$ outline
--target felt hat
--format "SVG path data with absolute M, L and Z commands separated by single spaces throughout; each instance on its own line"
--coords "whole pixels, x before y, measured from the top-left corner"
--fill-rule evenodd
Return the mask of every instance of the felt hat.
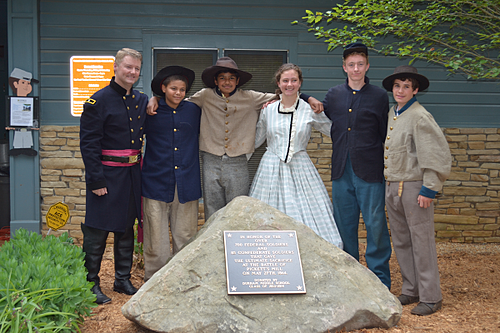
M 39 83 L 39 81 L 38 80 L 33 78 L 32 75 L 32 73 L 26 71 L 18 68 L 14 68 L 10 75 L 10 77 L 17 79 L 21 79 L 35 83 Z
M 368 50 L 367 46 L 361 43 L 357 42 L 346 45 L 344 48 L 343 55 L 344 60 L 349 54 L 356 52 L 363 53 L 367 55 L 368 57 Z
M 173 75 L 178 75 L 186 78 L 187 82 L 186 93 L 189 91 L 192 85 L 195 78 L 195 72 L 187 68 L 180 66 L 167 66 L 158 72 L 153 79 L 151 83 L 151 88 L 154 93 L 159 96 L 166 96 L 162 90 L 162 85 L 166 78 Z
M 383 87 L 388 91 L 392 91 L 393 87 L 394 80 L 402 78 L 412 78 L 416 79 L 419 83 L 419 91 L 423 91 L 429 87 L 429 80 L 423 75 L 419 74 L 417 68 L 409 65 L 403 65 L 395 68 L 394 73 L 386 77 L 382 82 Z
M 238 88 L 246 83 L 252 78 L 252 74 L 238 69 L 238 67 L 235 61 L 229 57 L 223 57 L 218 59 L 215 65 L 207 68 L 203 71 L 202 76 L 202 80 L 207 87 L 211 88 L 215 88 L 215 83 L 214 79 L 216 74 L 221 71 L 232 71 L 236 72 L 239 76 L 239 82 L 237 86 Z

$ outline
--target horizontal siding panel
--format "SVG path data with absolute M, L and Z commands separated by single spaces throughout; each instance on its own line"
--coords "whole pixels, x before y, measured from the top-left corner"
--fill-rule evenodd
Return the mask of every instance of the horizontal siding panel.
M 143 2 L 128 0 L 100 0 L 74 1 L 40 0 L 40 86 L 42 110 L 42 120 L 44 124 L 72 124 L 80 122 L 69 115 L 69 59 L 74 55 L 114 55 L 121 47 L 129 47 L 142 51 L 144 47 L 182 47 L 195 48 L 204 47 L 226 49 L 265 49 L 282 48 L 287 44 L 285 36 L 299 41 L 292 45 L 290 57 L 303 69 L 305 81 L 302 87 L 303 91 L 322 100 L 328 88 L 345 82 L 346 76 L 342 69 L 341 48 L 328 52 L 326 43 L 318 39 L 303 26 L 289 24 L 294 20 L 300 20 L 306 9 L 326 11 L 342 0 L 325 0 L 305 2 L 301 0 L 257 0 L 245 3 L 228 0 L 206 1 L 196 0 L 150 0 Z M 414 65 L 432 81 L 429 91 L 418 95 L 419 99 L 435 116 L 441 126 L 464 127 L 500 127 L 498 83 L 494 82 L 478 82 L 466 81 L 462 75 L 449 76 L 443 67 L 420 61 Z M 380 86 L 383 78 L 392 73 L 396 66 L 409 63 L 409 59 L 387 57 L 371 52 L 370 57 L 371 68 L 368 74 L 372 84 Z M 151 69 L 150 59 L 145 59 L 143 66 L 147 69 Z M 137 89 L 143 90 L 144 84 L 142 75 Z M 280 36 L 279 44 L 274 36 Z

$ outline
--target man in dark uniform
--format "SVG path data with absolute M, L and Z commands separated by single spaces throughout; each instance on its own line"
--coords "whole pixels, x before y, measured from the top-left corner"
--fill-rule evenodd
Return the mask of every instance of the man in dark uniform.
M 103 304 L 112 301 L 100 289 L 100 280 L 98 275 L 109 232 L 114 232 L 115 283 L 114 291 L 132 296 L 137 290 L 130 281 L 134 244 L 134 235 L 133 228 L 136 218 L 140 218 L 141 174 L 140 165 L 143 130 L 148 99 L 146 95 L 132 88 L 139 78 L 141 66 L 142 55 L 134 50 L 125 48 L 117 52 L 114 65 L 115 75 L 108 86 L 100 90 L 85 102 L 80 124 L 80 148 L 85 166 L 86 188 L 86 212 L 85 223 L 81 225 L 84 237 L 83 248 L 85 255 L 85 265 L 88 271 L 87 280 L 95 283 L 92 290 L 96 297 L 96 303 Z

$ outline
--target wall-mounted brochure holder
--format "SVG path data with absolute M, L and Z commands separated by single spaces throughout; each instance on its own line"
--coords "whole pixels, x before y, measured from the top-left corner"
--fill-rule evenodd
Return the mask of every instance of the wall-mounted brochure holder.
M 9 150 L 9 155 L 24 155 L 33 156 L 37 155 L 37 151 L 33 147 L 33 141 L 32 130 L 39 130 L 40 117 L 39 116 L 39 101 L 38 97 L 30 97 L 8 96 L 6 100 L 7 102 L 6 109 L 8 110 L 7 117 L 8 130 L 14 130 L 13 148 Z

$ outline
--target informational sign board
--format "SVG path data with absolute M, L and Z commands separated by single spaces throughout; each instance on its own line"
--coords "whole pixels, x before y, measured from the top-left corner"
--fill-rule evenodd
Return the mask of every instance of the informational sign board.
M 306 291 L 296 233 L 293 229 L 283 231 L 224 231 L 224 238 L 226 265 L 227 287 L 228 295 L 253 294 L 305 294 Z
M 70 216 L 69 209 L 68 205 L 61 202 L 58 202 L 50 207 L 46 215 L 47 226 L 53 230 L 57 230 L 64 226 L 67 222 Z
M 84 101 L 92 96 L 97 91 L 108 85 L 114 74 L 114 56 L 74 56 L 70 58 L 71 104 L 71 114 L 78 117 L 82 114 Z

